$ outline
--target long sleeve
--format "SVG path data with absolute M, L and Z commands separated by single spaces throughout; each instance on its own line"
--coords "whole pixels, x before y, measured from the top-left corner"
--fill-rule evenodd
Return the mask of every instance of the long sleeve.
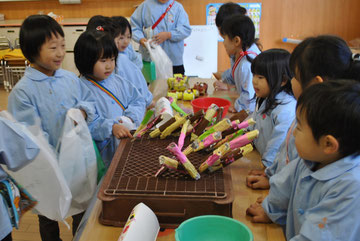
M 232 73 L 232 69 L 230 68 L 228 69 L 227 70 L 223 72 L 222 77 L 223 82 L 228 84 L 235 85 L 235 84 L 231 71 Z
M 262 206 L 270 219 L 275 223 L 282 225 L 285 225 L 287 216 L 288 208 L 289 203 L 292 191 L 295 175 L 296 169 L 298 162 L 294 161 L 285 167 L 282 171 L 275 175 L 270 178 L 270 191 L 268 196 L 263 200 Z
M 141 54 L 136 52 L 133 48 L 131 44 L 126 48 L 126 49 L 124 53 L 126 54 L 132 63 L 133 63 L 141 70 L 143 67 L 142 57 Z
M 252 81 L 253 76 L 250 69 L 251 63 L 247 61 L 242 64 L 236 69 L 237 72 L 235 82 L 237 90 L 237 91 L 240 95 L 236 101 L 235 102 L 234 106 L 236 110 L 236 111 L 240 112 L 242 110 L 248 110 L 251 112 L 253 112 L 255 108 L 255 99 L 253 99 L 255 94 L 255 92 L 253 88 Z
M 130 22 L 132 29 L 132 38 L 137 42 L 141 41 L 139 40 L 145 37 L 143 30 L 144 25 L 146 29 L 147 26 L 145 26 L 144 17 L 143 14 L 145 1 L 139 5 L 131 16 L 130 18 Z M 150 26 L 151 23 L 149 23 L 149 26 Z
M 39 152 L 38 146 L 14 123 L 8 120 L 4 119 L 0 117 L 0 130 L 1 134 L 0 141 L 0 163 L 5 165 L 12 171 L 16 171 L 21 168 L 27 164 L 36 157 Z
M 180 12 L 176 17 L 175 23 L 176 22 L 175 28 L 174 28 L 170 30 L 171 36 L 170 41 L 177 42 L 183 40 L 189 36 L 190 36 L 191 32 L 191 29 L 188 16 L 184 9 L 182 5 L 179 4 L 179 9 L 178 11 Z

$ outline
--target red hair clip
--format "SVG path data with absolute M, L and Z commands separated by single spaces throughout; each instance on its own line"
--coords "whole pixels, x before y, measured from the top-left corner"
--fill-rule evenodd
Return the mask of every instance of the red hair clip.
M 96 30 L 103 31 L 104 31 L 104 28 L 102 26 L 98 26 L 96 29 Z

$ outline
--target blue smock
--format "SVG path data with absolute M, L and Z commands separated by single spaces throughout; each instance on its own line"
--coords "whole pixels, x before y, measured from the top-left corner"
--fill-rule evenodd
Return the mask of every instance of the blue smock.
M 310 240 L 318 241 L 341 240 L 355 241 L 359 240 L 360 234 L 360 188 L 360 156 L 351 155 L 338 160 L 320 169 L 313 171 L 315 163 L 301 159 L 293 160 L 278 173 L 270 178 L 270 190 L 269 194 L 263 201 L 262 206 L 269 217 L 275 223 L 286 226 L 286 239 L 291 241 Z
M 133 48 L 131 44 L 129 44 L 129 45 L 125 50 L 125 51 L 121 53 L 123 53 L 129 58 L 132 63 L 133 63 L 141 70 L 143 67 L 142 57 L 140 53 L 136 52 Z
M 140 69 L 137 68 L 134 63 L 130 61 L 128 57 L 124 53 L 120 52 L 118 55 L 116 62 L 116 68 L 115 72 L 122 77 L 127 80 L 135 86 L 140 93 L 141 95 L 144 99 L 146 103 L 146 107 L 150 105 L 153 99 L 153 95 L 152 94 L 149 90 L 147 84 L 147 83 Z
M 109 121 L 108 129 L 104 129 L 104 133 L 97 133 L 103 138 L 97 139 L 96 143 L 106 165 L 109 165 L 115 152 L 119 142 L 112 134 L 112 126 L 115 124 L 120 124 L 119 121 L 123 115 L 129 118 L 134 122 L 136 126 L 140 125 L 146 109 L 144 99 L 134 85 L 128 81 L 113 73 L 108 78 L 98 82 L 113 93 L 121 102 L 124 106 L 125 110 L 122 109 L 115 100 L 84 77 L 80 78 L 82 83 L 84 83 L 92 93 L 96 100 L 96 107 L 100 116 Z
M 235 109 L 239 112 L 242 110 L 249 111 L 251 114 L 255 109 L 255 100 L 253 100 L 255 93 L 252 82 L 253 75 L 251 71 L 251 63 L 247 59 L 245 55 L 240 61 L 236 68 L 234 72 L 234 81 L 237 91 L 240 96 L 236 100 L 234 104 Z M 261 52 L 260 51 L 255 43 L 250 46 L 250 48 L 246 51 L 251 51 L 257 54 Z M 253 54 L 249 54 L 249 57 L 253 58 L 257 57 Z
M 15 124 L 8 120 L 0 117 L 0 165 L 0 180 L 4 180 L 7 176 L 1 165 L 5 165 L 9 170 L 14 171 L 18 170 L 27 164 L 36 157 L 39 152 L 38 146 L 24 133 Z M 0 195 L 0 240 L 4 239 L 12 230 L 11 221 L 7 211 L 2 195 Z
M 87 121 L 88 125 L 93 124 L 97 128 L 103 125 L 96 111 L 94 98 L 88 88 L 80 82 L 78 77 L 74 73 L 61 69 L 55 71 L 54 76 L 49 76 L 31 67 L 27 67 L 24 75 L 21 79 L 15 86 L 11 92 L 8 99 L 8 110 L 14 117 L 17 121 L 26 123 L 27 125 L 31 125 L 35 124 L 36 119 L 40 118 L 42 129 L 51 146 L 56 147 L 61 134 L 67 111 L 71 108 L 76 108 L 84 110 L 87 115 Z M 98 130 L 90 128 L 90 133 L 96 132 Z
M 157 26 L 154 30 L 154 35 L 155 35 L 161 32 L 171 32 L 171 38 L 165 41 L 160 45 L 164 50 L 172 62 L 174 67 L 175 66 L 183 65 L 184 39 L 191 34 L 191 29 L 188 16 L 183 7 L 180 3 L 175 1 L 175 3 L 162 21 Z M 167 7 L 174 1 L 170 0 L 164 4 L 161 3 L 156 0 L 146 0 L 139 5 L 131 16 L 130 21 L 132 28 L 132 36 L 135 41 L 139 42 L 141 38 L 145 38 L 143 28 L 147 28 L 153 25 L 167 9 Z M 151 61 L 148 52 L 141 44 L 139 49 L 144 61 Z
M 259 130 L 259 135 L 254 141 L 254 145 L 261 155 L 264 166 L 269 167 L 273 163 L 276 156 L 280 149 L 281 144 L 285 141 L 288 129 L 291 125 L 292 121 L 295 117 L 296 100 L 293 96 L 286 93 L 287 92 L 282 91 L 275 96 L 276 100 L 279 104 L 273 109 L 263 114 L 266 104 L 266 99 L 262 102 L 260 107 L 256 108 L 256 110 L 252 113 L 251 117 L 257 122 L 252 126 L 248 129 L 255 129 Z
M 295 143 L 295 139 L 293 134 L 296 127 L 296 119 L 294 119 L 288 131 L 290 135 L 289 137 L 288 144 L 286 138 L 283 142 L 280 147 L 280 151 L 277 154 L 275 158 L 273 163 L 268 167 L 265 170 L 266 175 L 270 178 L 272 176 L 281 171 L 290 161 L 295 160 L 299 158 L 296 148 Z

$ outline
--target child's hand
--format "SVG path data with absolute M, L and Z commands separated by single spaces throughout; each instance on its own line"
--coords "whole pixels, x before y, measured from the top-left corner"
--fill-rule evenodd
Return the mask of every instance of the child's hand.
M 157 34 L 158 35 L 153 36 L 153 40 L 158 44 L 160 44 L 167 40 L 168 39 L 172 38 L 171 37 L 171 33 L 169 32 L 161 32 Z
M 246 179 L 246 185 L 251 188 L 254 189 L 269 189 L 270 187 L 269 183 L 269 179 L 265 176 L 247 176 Z
M 119 139 L 122 138 L 130 137 L 131 138 L 132 136 L 130 132 L 125 126 L 118 124 L 114 124 L 112 128 L 112 132 L 115 137 Z
M 251 170 L 248 174 L 250 176 L 266 176 L 265 171 L 263 170 L 253 170 L 255 169 Z
M 251 221 L 257 223 L 272 223 L 271 219 L 269 218 L 261 205 L 261 204 L 257 203 L 252 204 L 246 211 L 246 214 L 250 216 L 251 216 Z
M 141 38 L 143 39 L 140 39 L 139 43 L 144 47 L 145 47 L 145 42 L 147 42 L 147 39 L 145 38 Z
M 213 87 L 214 85 L 215 90 L 229 90 L 229 88 L 228 84 L 225 83 L 220 81 L 216 81 L 213 83 Z
M 237 110 L 232 106 L 230 106 L 228 110 L 228 112 L 233 113 L 237 113 Z
M 261 203 L 263 202 L 264 198 L 263 196 L 259 196 L 256 201 L 256 203 L 262 204 Z
M 213 73 L 214 77 L 218 80 L 221 80 L 222 76 L 222 73 L 224 72 L 215 72 L 217 73 Z

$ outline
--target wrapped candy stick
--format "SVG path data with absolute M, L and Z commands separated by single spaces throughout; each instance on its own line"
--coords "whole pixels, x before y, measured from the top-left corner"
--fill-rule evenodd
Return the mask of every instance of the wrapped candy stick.
M 179 113 L 184 114 L 182 115 L 187 115 L 187 113 L 180 108 L 176 103 L 176 100 L 174 98 L 170 97 L 169 98 L 170 104 L 173 109 Z
M 219 147 L 226 142 L 230 141 L 244 134 L 245 130 L 243 129 L 241 129 L 229 135 L 225 136 L 225 138 L 218 142 L 213 148 L 215 149 Z
M 186 120 L 182 127 L 179 139 L 178 140 L 178 146 L 180 150 L 181 150 L 184 144 L 184 141 L 186 136 L 188 125 L 190 124 L 190 120 L 188 120 L 190 119 Z
M 159 115 L 156 117 L 145 126 L 147 127 L 145 127 L 141 130 L 135 135 L 133 136 L 136 138 L 142 138 L 140 137 L 144 134 L 150 129 L 154 126 L 161 121 L 161 115 Z
M 251 118 L 247 120 L 242 122 L 241 123 L 237 125 L 237 129 L 243 129 L 255 124 L 256 123 L 254 119 L 252 118 Z
M 182 124 L 184 124 L 186 120 L 187 120 L 189 116 L 187 115 L 185 116 L 184 116 L 177 120 L 169 126 L 162 132 L 161 131 L 160 139 L 164 139 L 168 136 L 174 131 L 179 128 Z
M 200 165 L 199 170 L 201 174 L 203 172 L 211 166 L 224 155 L 229 151 L 230 151 L 230 144 L 227 142 L 215 150 L 214 150 L 212 155 L 204 162 Z
M 174 154 L 179 161 L 184 167 L 185 169 L 193 179 L 197 180 L 200 179 L 200 175 L 197 171 L 196 169 L 186 156 L 187 155 L 184 155 L 176 144 L 176 143 L 173 142 L 169 144 L 167 148 L 172 154 Z
M 149 134 L 150 138 L 154 138 L 160 135 L 162 131 L 166 129 L 169 126 L 176 121 L 176 117 L 175 116 L 173 117 L 164 124 L 158 128 L 154 130 Z
M 216 124 L 211 127 L 211 128 L 207 130 L 197 138 L 201 141 L 211 134 L 217 131 L 223 132 L 222 131 L 226 130 L 231 127 L 232 123 L 227 117 Z
M 231 149 L 235 149 L 250 143 L 251 141 L 257 137 L 259 133 L 257 129 L 247 133 L 229 142 L 227 142 L 215 150 L 214 149 L 213 155 L 210 156 L 206 161 L 202 163 L 199 169 L 201 173 L 202 172 L 209 168 L 211 166 Z
M 191 141 L 192 139 L 192 141 L 198 138 L 199 135 L 202 134 L 202 133 L 211 121 L 214 115 L 216 114 L 218 107 L 216 104 L 211 104 L 207 110 L 204 117 L 197 126 L 195 130 L 195 133 L 192 133 Z
M 225 167 L 229 165 L 239 159 L 243 156 L 249 153 L 253 150 L 253 146 L 251 144 L 247 144 L 247 145 L 234 150 L 229 152 L 222 157 L 211 166 L 208 168 L 209 172 L 213 172 L 217 170 Z
M 196 140 L 183 151 L 184 155 L 188 155 L 193 152 L 199 151 L 215 143 L 220 140 L 221 140 L 222 137 L 221 132 L 214 132 L 203 140 L 201 141 L 198 139 Z
M 154 113 L 154 110 L 151 109 L 147 111 L 141 123 L 133 135 L 134 136 L 140 131 L 144 128 L 145 128 L 150 119 Z

